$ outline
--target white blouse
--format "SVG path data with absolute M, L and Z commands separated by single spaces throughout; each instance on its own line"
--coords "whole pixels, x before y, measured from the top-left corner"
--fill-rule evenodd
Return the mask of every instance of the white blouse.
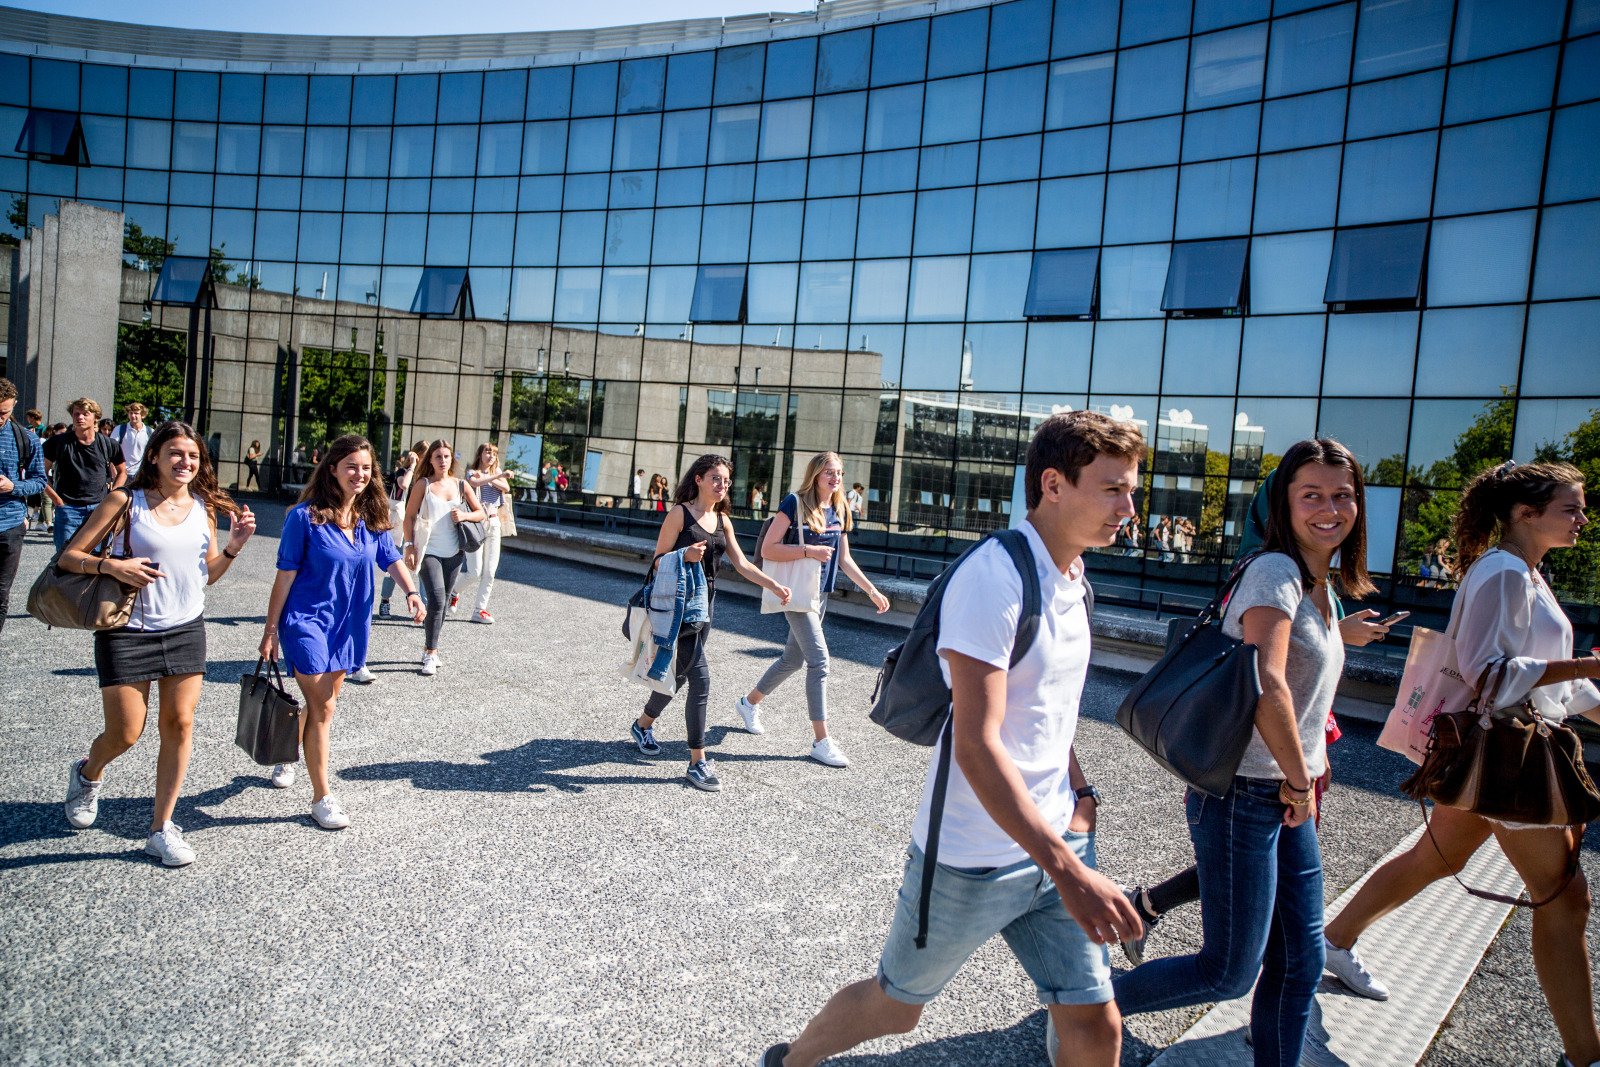
M 1544 581 L 1531 573 L 1522 558 L 1496 547 L 1475 562 L 1464 577 L 1453 606 L 1450 627 L 1462 676 L 1473 685 L 1488 665 L 1503 658 L 1509 662 L 1496 702 L 1499 707 L 1511 707 L 1528 699 L 1539 712 L 1551 720 L 1561 720 L 1600 707 L 1600 689 L 1589 679 L 1538 685 L 1549 661 L 1573 658 L 1573 633 L 1571 624 Z

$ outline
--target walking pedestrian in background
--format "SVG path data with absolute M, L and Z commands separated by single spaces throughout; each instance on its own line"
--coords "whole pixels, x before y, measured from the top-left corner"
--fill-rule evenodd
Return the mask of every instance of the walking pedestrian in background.
M 830 767 L 847 767 L 849 760 L 828 732 L 826 685 L 830 659 L 823 629 L 823 619 L 840 570 L 865 592 L 880 615 L 891 606 L 850 556 L 847 533 L 854 523 L 842 489 L 844 474 L 841 457 L 830 451 L 812 456 L 796 491 L 782 499 L 761 547 L 761 557 L 779 562 L 810 558 L 820 562 L 821 606 L 817 612 L 784 611 L 789 633 L 782 657 L 768 668 L 754 688 L 735 706 L 750 733 L 763 733 L 757 709 L 763 700 L 802 666 L 806 673 L 806 702 L 814 736 L 810 757 Z M 804 531 L 794 544 L 788 543 L 791 528 Z
M 18 395 L 15 385 L 8 379 L 0 378 L 0 632 L 9 612 L 10 596 L 24 544 L 27 527 L 29 497 L 43 494 L 45 486 L 45 469 L 42 444 L 33 433 L 15 421 L 13 417 Z
M 390 474 L 387 489 L 390 512 L 390 529 L 392 534 L 399 534 L 400 539 L 396 546 L 403 552 L 405 547 L 404 538 L 405 512 L 408 497 L 420 465 L 420 455 L 414 451 L 407 451 L 401 455 Z M 391 597 L 396 584 L 393 577 L 386 572 L 382 582 L 379 615 L 385 618 L 391 614 Z
M 247 472 L 244 489 L 248 490 L 253 487 L 259 489 L 260 460 L 262 455 L 262 446 L 260 440 L 252 440 L 245 456 Z
M 130 622 L 124 627 L 94 633 L 94 656 L 104 715 L 105 728 L 91 743 L 87 757 L 71 763 L 65 807 L 69 824 L 83 830 L 95 822 L 106 766 L 134 745 L 146 726 L 152 682 L 159 682 L 159 739 L 153 816 L 145 850 L 167 866 L 185 866 L 196 857 L 172 817 L 190 758 L 193 723 L 207 662 L 204 610 L 207 587 L 221 578 L 255 531 L 255 517 L 221 490 L 203 441 L 190 425 L 172 420 L 158 428 L 148 448 L 145 462 L 131 486 L 106 498 L 81 525 L 59 560 L 63 570 L 107 574 L 139 590 Z M 90 554 L 127 508 L 129 558 L 103 558 Z M 223 513 L 232 517 L 229 538 L 220 548 L 216 518 Z
M 358 434 L 338 437 L 314 470 L 298 504 L 287 513 L 279 546 L 276 577 L 268 600 L 265 629 L 259 648 L 262 657 L 275 660 L 281 650 L 305 699 L 300 725 L 303 754 L 312 791 L 312 818 L 325 830 L 348 827 L 349 816 L 329 788 L 328 767 L 331 724 L 346 674 L 366 664 L 374 594 L 374 566 L 390 574 L 403 587 L 409 615 L 420 624 L 426 611 L 391 535 L 391 512 L 381 477 L 374 472 L 372 444 Z M 286 789 L 294 782 L 294 764 L 278 764 L 270 775 L 273 786 Z
M 479 445 L 466 479 L 478 495 L 481 505 L 487 516 L 487 535 L 483 544 L 477 552 L 468 554 L 465 566 L 455 585 L 461 586 L 469 576 L 477 577 L 477 592 L 471 620 L 478 623 L 493 624 L 494 620 L 488 609 L 494 580 L 500 559 L 502 543 L 501 508 L 509 505 L 510 483 L 508 474 L 500 468 L 499 449 L 492 442 Z M 453 587 L 451 597 L 451 611 L 455 609 L 459 596 Z
M 425 646 L 419 672 L 428 677 L 436 674 L 441 662 L 438 651 L 451 591 L 465 561 L 457 524 L 464 520 L 479 521 L 486 518 L 473 489 L 459 478 L 456 458 L 451 443 L 441 438 L 429 445 L 407 502 L 404 524 L 406 535 L 405 561 L 407 568 L 419 574 L 426 595 Z
M 144 405 L 136 402 L 125 406 L 126 422 L 113 430 L 111 436 L 121 450 L 126 473 L 126 479 L 130 481 L 136 476 L 153 430 L 143 422 L 146 411 Z
M 59 502 L 55 509 L 54 545 L 58 554 L 111 489 L 120 487 L 126 479 L 121 449 L 106 435 L 97 432 L 96 421 L 102 411 L 96 401 L 86 397 L 72 401 L 68 408 L 72 421 L 71 432 L 56 435 L 44 444 L 44 456 Z

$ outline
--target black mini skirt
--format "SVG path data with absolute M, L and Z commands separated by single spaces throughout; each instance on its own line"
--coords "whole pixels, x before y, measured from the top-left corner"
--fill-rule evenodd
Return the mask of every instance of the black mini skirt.
M 125 628 L 96 631 L 94 637 L 95 665 L 100 688 L 150 681 L 170 676 L 205 672 L 206 665 L 206 634 L 204 617 L 200 616 L 189 622 L 161 632 Z

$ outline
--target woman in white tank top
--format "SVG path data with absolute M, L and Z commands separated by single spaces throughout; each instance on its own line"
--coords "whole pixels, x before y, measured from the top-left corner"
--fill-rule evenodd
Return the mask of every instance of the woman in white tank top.
M 487 517 L 473 488 L 460 479 L 452 444 L 440 438 L 429 446 L 407 500 L 404 527 L 407 544 L 404 561 L 408 569 L 418 574 L 426 594 L 425 645 L 420 674 L 434 676 L 440 665 L 438 649 L 450 594 L 465 562 L 457 524 L 462 521 L 481 521 Z
M 193 720 L 207 664 L 203 607 L 206 587 L 220 578 L 256 529 L 255 517 L 220 489 L 205 446 L 193 428 L 176 420 L 158 427 L 148 447 L 146 460 L 131 485 L 109 495 L 89 518 L 59 558 L 63 570 L 111 575 L 139 590 L 130 624 L 122 629 L 95 632 L 95 658 L 106 727 L 92 743 L 87 757 L 70 766 L 65 813 L 71 825 L 81 830 L 94 823 L 105 767 L 137 742 L 147 722 L 151 682 L 160 682 L 160 746 L 153 817 L 145 851 L 172 867 L 192 862 L 195 854 L 171 819 L 190 756 Z M 113 538 L 113 558 L 103 560 L 92 551 L 128 508 L 128 531 Z M 220 548 L 216 522 L 218 512 L 233 517 L 228 542 Z

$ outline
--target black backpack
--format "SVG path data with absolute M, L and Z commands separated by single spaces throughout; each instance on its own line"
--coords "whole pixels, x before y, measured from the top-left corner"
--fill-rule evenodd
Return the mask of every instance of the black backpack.
M 968 557 L 990 539 L 1000 542 L 1023 579 L 1023 606 L 1008 667 L 1014 668 L 1034 644 L 1042 612 L 1042 592 L 1032 551 L 1024 534 L 1017 529 L 995 531 L 962 554 L 934 580 L 905 640 L 887 653 L 872 695 L 871 720 L 901 739 L 927 748 L 942 741 L 932 792 L 915 943 L 918 950 L 926 947 L 929 911 L 938 852 L 938 840 L 947 791 L 952 754 L 952 693 L 943 680 L 937 649 L 942 598 L 950 578 Z M 1086 611 L 1092 620 L 1094 595 L 1085 575 Z

